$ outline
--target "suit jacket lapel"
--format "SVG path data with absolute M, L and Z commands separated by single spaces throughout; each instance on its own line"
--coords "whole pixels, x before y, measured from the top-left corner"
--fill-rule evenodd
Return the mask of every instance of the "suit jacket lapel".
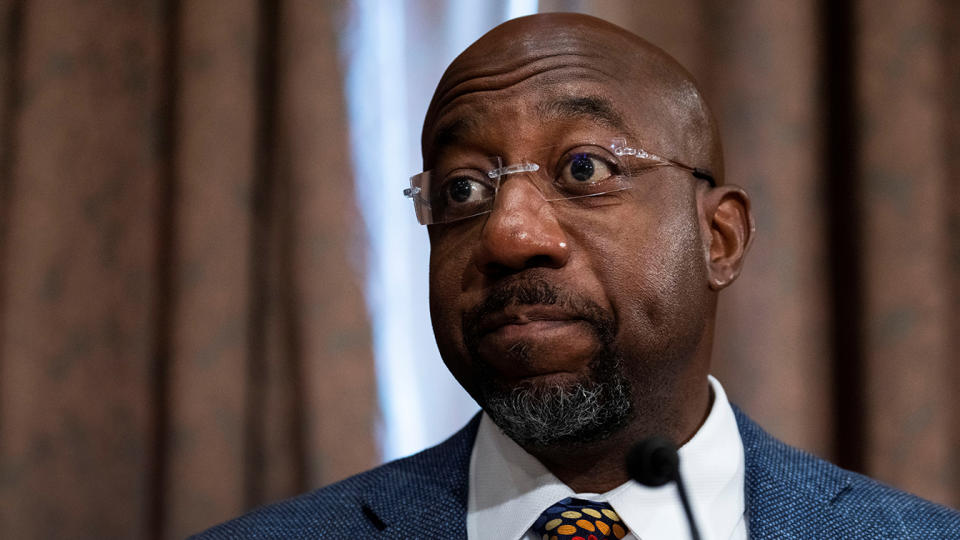
M 852 485 L 849 473 L 781 442 L 772 437 L 734 406 L 734 410 L 745 451 L 745 495 L 749 538 L 796 538 L 835 537 L 834 527 L 841 521 L 833 504 Z
M 388 481 L 369 486 L 359 502 L 367 507 L 383 524 L 382 538 L 434 537 L 439 538 L 466 538 L 466 511 L 468 500 L 469 464 L 480 418 L 479 413 L 465 427 L 443 443 L 407 459 L 406 467 L 396 467 Z
M 841 524 L 849 522 L 836 504 L 852 485 L 850 473 L 776 440 L 751 420 L 737 407 L 733 406 L 745 452 L 745 497 L 749 538 L 794 538 L 841 537 L 851 532 Z M 405 460 L 404 466 L 393 468 L 387 480 L 369 485 L 357 503 L 367 508 L 381 522 L 382 538 L 432 537 L 445 538 L 466 538 L 466 515 L 470 459 L 480 417 L 479 413 L 460 431 L 443 443 Z M 869 537 L 867 527 L 856 531 Z

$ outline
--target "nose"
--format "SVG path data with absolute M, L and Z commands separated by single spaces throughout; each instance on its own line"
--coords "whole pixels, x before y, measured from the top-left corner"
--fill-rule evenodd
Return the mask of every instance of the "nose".
M 558 220 L 553 206 L 527 178 L 515 177 L 501 185 L 496 197 L 493 210 L 488 214 L 482 230 L 480 240 L 474 249 L 473 258 L 478 269 L 485 275 L 492 276 L 507 274 L 537 266 L 559 268 L 566 264 L 569 257 L 569 248 L 566 235 Z

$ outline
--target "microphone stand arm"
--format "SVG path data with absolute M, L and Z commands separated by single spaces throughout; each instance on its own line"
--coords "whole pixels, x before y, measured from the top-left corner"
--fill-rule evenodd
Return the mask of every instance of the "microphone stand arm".
M 686 515 L 690 530 L 692 540 L 700 540 L 699 532 L 695 523 L 692 510 L 686 491 L 685 487 L 679 472 L 679 466 L 675 470 L 675 474 L 673 479 L 676 485 L 680 499 Z

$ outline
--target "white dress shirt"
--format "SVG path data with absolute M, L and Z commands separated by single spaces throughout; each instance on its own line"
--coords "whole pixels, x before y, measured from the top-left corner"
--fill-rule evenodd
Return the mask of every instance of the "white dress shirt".
M 484 413 L 471 456 L 467 520 L 468 540 L 503 539 L 540 539 L 529 529 L 542 512 L 561 499 L 572 497 L 608 502 L 629 528 L 627 539 L 649 540 L 689 538 L 689 528 L 674 484 L 652 488 L 630 481 L 603 494 L 575 493 L 551 473 L 535 458 L 510 439 Z M 680 469 L 701 535 L 706 540 L 745 540 L 747 536 L 744 512 L 744 452 L 733 411 L 719 382 L 710 375 L 709 380 L 714 396 L 712 407 L 704 423 L 693 437 L 679 449 Z

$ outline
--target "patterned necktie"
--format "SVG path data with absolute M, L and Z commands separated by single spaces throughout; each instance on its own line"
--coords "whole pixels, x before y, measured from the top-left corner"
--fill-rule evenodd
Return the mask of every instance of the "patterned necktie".
M 574 498 L 565 498 L 544 511 L 534 524 L 532 530 L 544 540 L 619 540 L 627 534 L 626 526 L 607 502 L 596 502 Z

